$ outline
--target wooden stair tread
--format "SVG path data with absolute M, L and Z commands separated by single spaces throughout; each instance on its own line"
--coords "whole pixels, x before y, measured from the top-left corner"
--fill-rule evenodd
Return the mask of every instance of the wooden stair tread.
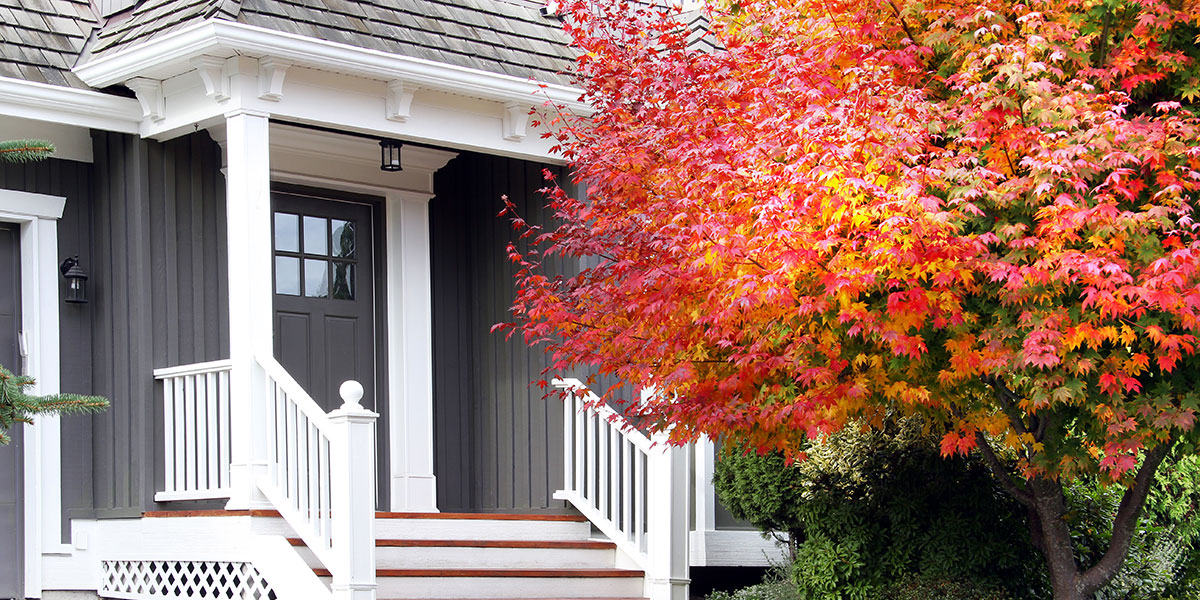
M 517 521 L 571 522 L 586 522 L 586 518 L 581 515 L 561 514 L 482 513 L 422 513 L 377 511 L 374 516 L 378 519 L 432 519 L 455 520 L 494 520 Z M 146 518 L 214 517 L 250 516 L 281 518 L 280 512 L 273 510 L 239 510 L 207 509 L 205 510 L 178 510 L 144 511 L 141 515 Z
M 621 569 L 612 569 L 376 569 L 376 577 L 512 577 L 535 578 L 621 578 L 644 577 L 644 572 L 639 570 Z M 312 570 L 319 576 L 328 578 L 331 574 L 327 569 L 315 568 Z
M 273 510 L 237 510 L 209 509 L 207 510 L 179 510 L 145 511 L 141 514 L 145 518 L 171 518 L 194 517 L 234 517 L 243 516 L 281 518 L 280 512 Z
M 591 540 L 552 540 L 538 541 L 516 540 L 437 540 L 415 539 L 376 539 L 376 547 L 427 547 L 482 548 L 524 548 L 547 549 L 613 549 L 617 546 L 611 542 Z M 301 538 L 288 538 L 288 542 L 293 546 L 306 546 Z

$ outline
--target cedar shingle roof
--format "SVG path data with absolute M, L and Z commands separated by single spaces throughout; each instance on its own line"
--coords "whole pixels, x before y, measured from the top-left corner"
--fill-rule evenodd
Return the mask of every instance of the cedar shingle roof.
M 0 0 L 0 76 L 9 77 L 42 83 L 83 88 L 88 87 L 70 71 L 97 21 L 88 0 Z
M 91 53 L 100 57 L 209 18 L 224 19 L 284 32 L 443 63 L 556 83 L 566 83 L 573 56 L 557 19 L 542 17 L 538 11 L 541 3 L 528 0 L 145 0 L 123 19 L 113 19 L 99 31 Z

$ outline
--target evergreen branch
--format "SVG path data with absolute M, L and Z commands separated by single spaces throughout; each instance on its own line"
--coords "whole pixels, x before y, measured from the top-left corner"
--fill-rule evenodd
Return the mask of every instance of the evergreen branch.
M 14 374 L 0 365 L 0 445 L 7 445 L 12 440 L 6 431 L 16 423 L 31 423 L 35 414 L 70 414 L 95 413 L 103 410 L 109 406 L 108 400 L 102 397 L 65 393 L 36 396 L 26 394 L 26 389 L 35 384 L 35 380 L 27 376 Z
M 14 140 L 12 141 L 0 141 L 0 163 L 21 163 L 45 159 L 52 155 L 56 148 L 52 143 L 42 140 Z

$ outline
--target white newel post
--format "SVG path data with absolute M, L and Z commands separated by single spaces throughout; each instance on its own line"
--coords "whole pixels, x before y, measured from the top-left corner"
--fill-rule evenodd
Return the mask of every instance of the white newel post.
M 273 350 L 272 333 L 272 291 L 269 134 L 269 114 L 240 108 L 226 114 L 225 145 L 227 164 L 227 193 L 226 204 L 228 253 L 229 326 L 231 370 L 230 378 L 231 412 L 231 496 L 227 509 L 265 508 L 271 506 L 258 490 L 256 483 L 267 471 L 265 408 L 262 391 L 265 381 L 255 362 L 255 355 L 271 356 Z
M 646 594 L 649 600 L 687 600 L 690 581 L 688 547 L 690 493 L 688 455 L 690 446 L 677 447 L 668 445 L 666 435 L 659 434 L 653 437 L 654 449 L 649 455 L 647 479 L 647 550 L 649 566 L 646 576 Z
M 376 491 L 374 451 L 375 447 L 375 424 L 378 414 L 364 409 L 359 403 L 364 391 L 360 383 L 348 380 L 341 385 L 340 392 L 344 403 L 340 408 L 328 414 L 333 429 L 330 448 L 331 537 L 336 564 L 330 568 L 333 579 L 331 584 L 334 600 L 374 600 L 376 596 L 374 516 Z

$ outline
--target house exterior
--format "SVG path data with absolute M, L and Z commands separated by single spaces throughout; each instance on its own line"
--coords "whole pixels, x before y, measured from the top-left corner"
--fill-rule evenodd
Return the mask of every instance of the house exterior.
M 573 399 L 563 404 L 530 385 L 545 363 L 540 351 L 488 332 L 505 317 L 512 294 L 508 224 L 495 217 L 504 193 L 532 220 L 547 218 L 539 202 L 544 170 L 563 175 L 563 162 L 530 121 L 529 110 L 549 99 L 564 110 L 587 113 L 567 75 L 572 58 L 556 17 L 523 0 L 0 0 L 0 139 L 42 138 L 57 144 L 52 160 L 0 167 L 0 277 L 17 284 L 0 293 L 0 365 L 36 376 L 39 391 L 103 394 L 113 406 L 97 416 L 41 417 L 0 450 L 0 598 L 346 598 L 634 596 L 686 598 L 690 567 L 763 565 L 778 550 L 719 509 L 711 491 L 712 444 L 669 450 Z M 76 255 L 87 276 L 87 303 L 68 303 L 60 263 Z M 382 170 L 388 141 L 402 141 L 398 170 Z

